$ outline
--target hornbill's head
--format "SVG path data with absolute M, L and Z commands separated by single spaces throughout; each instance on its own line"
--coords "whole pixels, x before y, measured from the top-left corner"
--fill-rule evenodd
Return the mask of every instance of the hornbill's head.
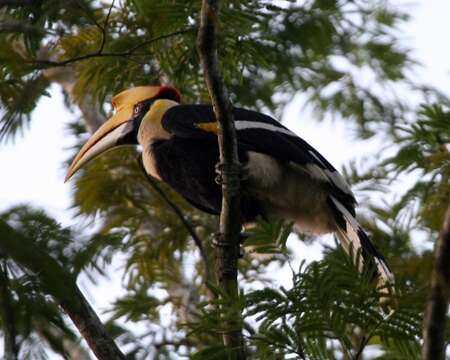
M 112 102 L 115 112 L 115 114 L 102 125 L 89 139 L 80 150 L 74 159 L 68 170 L 65 181 L 66 181 L 77 171 L 90 160 L 109 149 L 122 145 L 138 144 L 138 132 L 142 122 L 151 121 L 152 106 L 155 101 L 159 99 L 166 99 L 174 101 L 178 103 L 180 100 L 180 94 L 176 88 L 169 86 L 142 86 L 126 90 L 113 97 Z

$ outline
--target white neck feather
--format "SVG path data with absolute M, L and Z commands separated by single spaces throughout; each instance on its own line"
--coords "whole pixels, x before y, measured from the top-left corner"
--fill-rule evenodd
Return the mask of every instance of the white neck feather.
M 154 102 L 150 109 L 146 114 L 142 120 L 139 128 L 138 135 L 138 142 L 144 147 L 142 148 L 147 148 L 150 144 L 156 140 L 161 139 L 167 139 L 171 137 L 171 134 L 169 133 L 162 127 L 161 122 L 162 118 L 166 111 L 172 107 L 179 105 L 177 102 L 170 100 L 162 99 Z

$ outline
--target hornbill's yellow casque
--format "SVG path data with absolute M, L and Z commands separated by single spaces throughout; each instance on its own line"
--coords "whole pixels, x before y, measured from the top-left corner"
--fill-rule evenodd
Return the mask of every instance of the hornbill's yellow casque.
M 330 163 L 317 151 L 305 141 L 269 116 L 256 112 L 234 107 L 235 126 L 237 133 L 239 158 L 248 175 L 242 184 L 242 209 L 243 223 L 251 223 L 257 216 L 282 218 L 294 221 L 299 229 L 319 233 L 335 232 L 346 250 L 361 251 L 364 259 L 370 259 L 375 263 L 382 282 L 392 283 L 393 276 L 382 256 L 376 249 L 355 219 L 355 209 L 356 201 L 347 183 Z M 217 125 L 212 107 L 208 105 L 181 105 L 179 92 L 171 86 L 147 86 L 133 88 L 122 92 L 112 99 L 116 114 L 96 131 L 75 157 L 68 171 L 66 180 L 91 159 L 109 149 L 120 145 L 139 144 L 143 147 L 143 164 L 148 174 L 167 183 L 198 209 L 214 214 L 220 214 L 222 193 L 221 188 L 215 181 L 215 166 L 219 161 L 217 134 Z

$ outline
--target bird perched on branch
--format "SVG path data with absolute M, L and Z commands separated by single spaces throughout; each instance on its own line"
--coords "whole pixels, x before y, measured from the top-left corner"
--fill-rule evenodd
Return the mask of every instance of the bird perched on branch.
M 293 221 L 300 231 L 308 231 L 317 234 L 335 232 L 346 252 L 356 253 L 360 250 L 362 260 L 374 263 L 382 284 L 393 283 L 393 276 L 383 257 L 376 249 L 354 217 L 356 201 L 347 183 L 334 167 L 316 150 L 300 137 L 269 116 L 253 111 L 233 107 L 239 158 L 246 175 L 242 183 L 241 203 L 243 224 L 254 222 L 258 216 L 280 218 Z M 97 130 L 77 154 L 68 171 L 66 180 L 91 159 L 111 148 L 123 145 L 141 145 L 143 149 L 142 157 L 145 170 L 148 174 L 168 184 L 194 206 L 203 211 L 213 214 L 220 214 L 222 195 L 221 188 L 215 180 L 219 154 L 217 137 L 218 129 L 212 105 L 180 105 L 180 93 L 172 86 L 145 86 L 130 89 L 122 92 L 113 98 L 115 114 Z

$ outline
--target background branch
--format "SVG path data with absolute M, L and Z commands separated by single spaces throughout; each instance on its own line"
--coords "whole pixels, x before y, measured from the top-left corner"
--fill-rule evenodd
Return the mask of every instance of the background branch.
M 102 33 L 102 39 L 101 44 L 99 49 L 99 53 L 101 53 L 103 50 L 106 42 L 107 32 L 108 23 L 112 10 L 114 6 L 115 0 L 113 0 L 110 7 L 109 8 L 108 12 L 103 25 L 100 29 Z
M 140 167 L 144 175 L 149 183 L 164 201 L 173 211 L 187 230 L 199 250 L 200 255 L 205 268 L 205 272 L 206 282 L 212 283 L 212 276 L 211 271 L 209 265 L 209 261 L 208 256 L 204 248 L 202 241 L 190 223 L 187 221 L 182 212 L 174 202 L 167 196 L 163 190 L 159 185 L 155 179 L 148 175 L 142 163 L 142 159 L 139 155 L 138 162 Z
M 428 302 L 425 316 L 423 333 L 424 343 L 422 351 L 422 358 L 425 360 L 444 360 L 446 348 L 446 333 L 447 317 L 450 287 L 450 204 L 449 204 L 438 240 L 435 247 L 435 262 L 432 274 L 431 283 L 431 294 Z
M 153 38 L 142 42 L 132 47 L 128 50 L 123 52 L 103 52 L 104 48 L 105 36 L 102 37 L 102 42 L 98 50 L 94 52 L 82 55 L 76 57 L 61 61 L 56 61 L 41 59 L 36 59 L 29 62 L 29 63 L 33 64 L 38 68 L 43 68 L 60 67 L 68 65 L 74 63 L 92 58 L 101 57 L 128 57 L 134 55 L 139 55 L 146 56 L 149 54 L 135 54 L 136 51 L 141 48 L 154 42 L 169 38 L 175 36 L 190 32 L 195 30 L 195 28 L 188 28 L 173 32 L 159 36 Z
M 227 328 L 223 336 L 224 345 L 230 348 L 230 358 L 245 359 L 245 350 L 241 331 L 242 327 L 241 315 L 236 301 L 238 297 L 237 271 L 237 264 L 239 256 L 240 210 L 240 198 L 239 194 L 240 178 L 240 165 L 238 157 L 236 135 L 232 109 L 220 69 L 217 51 L 217 31 L 219 11 L 219 0 L 202 0 L 201 22 L 197 40 L 199 54 L 203 68 L 204 75 L 219 127 L 218 137 L 220 153 L 222 188 L 223 193 L 219 236 L 216 249 L 216 272 L 220 287 L 227 298 L 223 300 L 223 305 L 229 315 L 225 324 Z
M 112 339 L 107 333 L 102 323 L 77 286 L 75 280 L 71 274 L 66 270 L 53 258 L 36 247 L 34 243 L 17 232 L 5 222 L 0 219 L 0 233 L 3 235 L 0 238 L 0 250 L 8 255 L 18 263 L 34 273 L 37 274 L 45 291 L 52 295 L 71 319 L 85 339 L 97 358 L 101 360 L 125 360 L 125 357 Z

